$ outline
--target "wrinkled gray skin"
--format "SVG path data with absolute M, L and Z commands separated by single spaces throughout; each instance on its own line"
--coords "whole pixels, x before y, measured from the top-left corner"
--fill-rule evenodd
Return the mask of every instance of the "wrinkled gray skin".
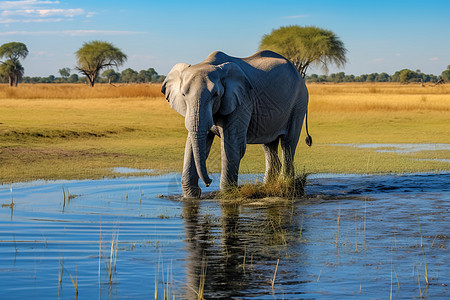
M 293 159 L 308 105 L 308 92 L 304 82 L 296 68 L 282 56 L 270 51 L 263 51 L 246 58 L 233 58 L 221 52 L 214 52 L 208 56 L 206 60 L 196 65 L 190 65 L 182 63 L 176 64 L 169 73 L 161 89 L 172 108 L 185 117 L 185 126 L 188 131 L 184 157 L 184 164 L 181 183 L 184 197 L 200 197 L 201 191 L 198 182 L 200 177 L 207 187 L 211 183 L 206 166 L 206 161 L 215 135 L 220 136 L 222 158 L 220 188 L 224 189 L 237 184 L 240 161 L 246 151 L 246 144 L 262 144 L 265 153 L 266 163 L 265 182 L 274 179 L 281 175 L 292 176 L 294 172 Z M 280 140 L 283 153 L 283 165 L 278 156 L 278 148 Z

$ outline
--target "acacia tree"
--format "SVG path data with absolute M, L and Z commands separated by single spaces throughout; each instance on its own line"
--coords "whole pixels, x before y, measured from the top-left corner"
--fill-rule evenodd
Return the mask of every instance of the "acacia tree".
M 331 31 L 312 26 L 304 27 L 294 25 L 279 28 L 274 30 L 269 34 L 264 35 L 260 43 L 259 50 L 272 50 L 279 53 L 291 61 L 300 73 L 303 78 L 309 66 L 314 65 L 322 67 L 324 72 L 328 74 L 328 68 L 330 64 L 334 64 L 338 67 L 342 67 L 347 62 L 346 55 L 347 51 L 344 46 L 343 42 Z
M 126 61 L 127 57 L 122 51 L 110 43 L 99 41 L 91 41 L 83 44 L 83 45 L 76 53 L 78 63 L 76 69 L 85 75 L 91 87 L 93 87 L 101 69 L 107 69 L 121 66 Z
M 0 70 L 1 74 L 9 79 L 9 86 L 16 86 L 22 77 L 24 73 L 24 69 L 21 63 L 20 64 L 20 59 L 25 59 L 29 52 L 25 44 L 18 42 L 10 42 L 0 46 L 0 58 L 5 58 L 5 61 L 1 61 Z

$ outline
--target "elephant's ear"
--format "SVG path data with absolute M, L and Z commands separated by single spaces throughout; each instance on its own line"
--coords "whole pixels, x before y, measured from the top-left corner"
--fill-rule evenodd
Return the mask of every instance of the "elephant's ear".
M 184 116 L 186 115 L 186 104 L 184 100 L 180 90 L 181 80 L 181 73 L 187 68 L 191 65 L 184 63 L 177 63 L 172 69 L 167 76 L 162 85 L 161 91 L 165 96 L 171 107 L 180 114 Z
M 223 72 L 222 76 L 222 80 L 224 88 L 224 94 L 222 98 L 221 105 L 219 111 L 219 113 L 223 115 L 227 115 L 231 113 L 243 102 L 246 97 L 249 97 L 249 94 L 252 87 L 250 82 L 240 66 L 235 63 L 231 62 L 227 62 L 218 66 Z

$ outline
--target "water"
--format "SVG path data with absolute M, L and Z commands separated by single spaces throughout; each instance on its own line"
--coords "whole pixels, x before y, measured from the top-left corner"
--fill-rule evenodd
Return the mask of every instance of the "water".
M 378 298 L 417 299 L 422 295 L 430 299 L 448 299 L 450 276 L 449 245 L 450 173 L 428 174 L 368 176 L 323 174 L 310 176 L 305 199 L 292 200 L 274 199 L 259 200 L 241 205 L 205 198 L 200 201 L 185 201 L 180 199 L 179 174 L 118 179 L 21 183 L 12 185 L 13 206 L 11 206 L 11 186 L 0 186 L 0 287 L 2 298 L 51 298 L 72 299 L 77 296 L 70 277 L 78 281 L 79 298 L 121 299 L 126 298 L 138 299 L 163 298 L 165 292 L 173 299 L 196 299 L 204 278 L 204 294 L 206 299 L 229 298 L 285 299 Z M 108 273 L 112 242 L 118 237 L 116 268 L 109 281 Z M 218 189 L 218 175 L 214 175 L 214 184 L 206 192 Z M 62 271 L 63 275 L 60 284 L 58 274 Z M 243 176 L 244 181 L 255 176 Z
M 417 152 L 424 151 L 433 151 L 446 150 L 450 150 L 450 144 L 439 143 L 435 144 L 410 144 L 405 143 L 401 144 L 330 144 L 333 146 L 338 146 L 358 148 L 371 149 L 377 149 L 374 151 L 381 153 L 394 153 L 401 154 Z

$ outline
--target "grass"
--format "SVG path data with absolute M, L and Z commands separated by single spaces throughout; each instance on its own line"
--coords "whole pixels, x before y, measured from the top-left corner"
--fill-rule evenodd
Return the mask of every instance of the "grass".
M 307 174 L 301 173 L 292 178 L 288 177 L 279 177 L 278 179 L 270 181 L 266 183 L 262 182 L 249 182 L 242 185 L 232 187 L 226 190 L 219 192 L 215 197 L 223 200 L 246 199 L 258 199 L 268 197 L 295 198 L 304 196 L 304 189 L 306 182 Z
M 276 276 L 279 263 L 279 259 L 277 259 L 277 262 L 273 278 L 272 277 L 271 284 L 272 289 L 273 291 L 274 287 Z
M 2 204 L 1 207 L 4 208 L 2 207 L 7 207 L 11 209 L 11 210 L 13 209 L 15 204 L 14 205 L 13 193 L 12 186 L 10 186 L 10 190 L 11 200 L 10 204 Z
M 108 85 L 99 85 L 94 88 L 73 84 L 23 84 L 14 89 L 0 84 L 0 184 L 39 179 L 76 179 L 97 178 L 119 176 L 113 172 L 113 167 L 123 167 L 159 170 L 163 172 L 181 171 L 186 135 L 184 118 L 171 109 L 160 92 L 160 85 L 127 85 L 115 87 Z M 301 137 L 295 159 L 296 168 L 309 173 L 368 173 L 436 171 L 450 170 L 450 162 L 417 159 L 449 159 L 450 151 L 423 151 L 405 154 L 379 153 L 374 150 L 339 146 L 332 144 L 397 143 L 450 143 L 449 135 L 450 85 L 436 86 L 390 84 L 308 84 L 310 94 L 309 127 L 315 143 L 311 149 L 304 144 L 304 132 Z M 240 173 L 263 173 L 265 165 L 263 151 L 259 145 L 249 145 L 240 168 Z M 220 146 L 217 140 L 213 145 L 208 164 L 209 172 L 220 172 Z
M 106 261 L 105 265 L 106 267 L 109 283 L 110 284 L 112 284 L 112 274 L 116 272 L 117 259 L 118 243 L 118 233 L 113 233 L 112 239 L 111 242 L 109 258 L 109 262 Z

